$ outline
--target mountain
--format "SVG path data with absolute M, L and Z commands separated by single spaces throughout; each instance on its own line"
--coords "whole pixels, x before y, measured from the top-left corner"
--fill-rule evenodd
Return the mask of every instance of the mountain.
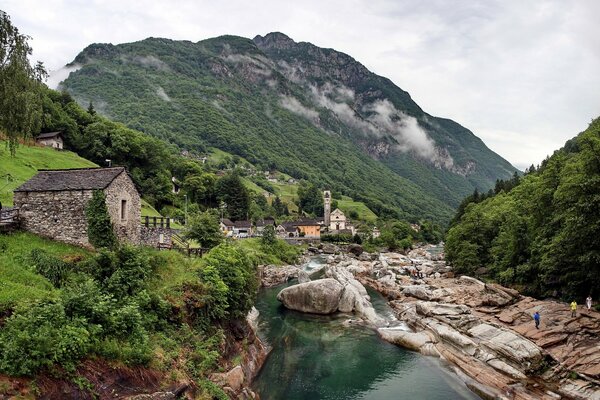
M 472 133 L 455 122 L 427 114 L 403 91 L 389 80 L 373 73 L 346 54 L 305 43 L 297 43 L 281 33 L 272 33 L 252 39 L 226 36 L 196 42 L 149 38 L 138 42 L 117 45 L 93 44 L 84 49 L 69 66 L 77 69 L 61 84 L 82 106 L 92 102 L 97 111 L 129 126 L 173 143 L 186 150 L 202 153 L 210 146 L 239 155 L 263 169 L 278 169 L 298 179 L 306 179 L 363 202 L 380 215 L 392 215 L 412 220 L 425 219 L 447 222 L 461 199 L 475 189 L 486 191 L 499 179 L 507 178 L 516 171 L 509 163 L 490 150 Z

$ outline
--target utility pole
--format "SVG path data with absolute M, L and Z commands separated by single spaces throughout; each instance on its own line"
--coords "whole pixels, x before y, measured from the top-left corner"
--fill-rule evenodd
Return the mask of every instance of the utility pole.
M 187 225 L 187 207 L 188 199 L 187 194 L 184 195 L 185 201 L 185 207 L 184 225 L 188 226 Z

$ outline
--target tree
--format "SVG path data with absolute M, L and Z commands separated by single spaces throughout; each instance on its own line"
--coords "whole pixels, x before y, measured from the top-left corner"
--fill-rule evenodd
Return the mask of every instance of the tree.
M 93 116 L 97 113 L 96 112 L 94 108 L 93 104 L 90 100 L 87 111 L 91 116 Z
M 25 138 L 39 131 L 41 127 L 42 109 L 42 82 L 47 74 L 42 64 L 38 62 L 35 66 L 31 66 L 29 58 L 32 51 L 27 42 L 30 38 L 19 33 L 18 29 L 12 25 L 10 18 L 5 12 L 0 11 L 0 128 L 8 137 L 11 154 L 14 155 L 19 138 Z
M 279 197 L 278 196 L 273 200 L 272 205 L 273 209 L 277 217 L 288 215 L 289 215 L 289 211 L 287 205 L 283 203 Z
M 235 220 L 243 220 L 248 218 L 250 207 L 250 196 L 248 190 L 244 185 L 239 175 L 235 172 L 224 176 L 217 181 L 216 188 L 217 196 L 218 200 L 227 204 L 227 210 L 229 217 Z
M 205 212 L 199 213 L 191 217 L 188 223 L 186 232 L 185 234 L 186 238 L 192 239 L 196 241 L 204 248 L 212 248 L 220 244 L 223 240 L 223 236 L 219 226 L 218 217 L 214 212 L 207 211 Z
M 302 181 L 298 189 L 298 206 L 301 211 L 318 216 L 323 216 L 324 210 L 324 206 L 322 194 L 320 190 L 313 184 L 305 181 Z
M 266 245 L 271 245 L 275 243 L 276 242 L 276 238 L 275 229 L 273 225 L 266 225 L 263 231 L 263 235 L 261 239 L 262 243 Z
M 117 243 L 117 238 L 114 232 L 110 216 L 106 204 L 106 197 L 103 191 L 99 190 L 95 190 L 86 208 L 86 214 L 88 230 L 88 237 L 90 244 L 97 248 L 114 248 Z

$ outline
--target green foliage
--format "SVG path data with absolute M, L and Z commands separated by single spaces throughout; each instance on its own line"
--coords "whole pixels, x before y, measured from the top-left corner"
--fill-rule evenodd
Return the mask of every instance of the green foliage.
M 90 244 L 97 248 L 112 248 L 116 246 L 118 242 L 115 234 L 113 228 L 106 204 L 106 197 L 103 191 L 99 190 L 94 190 L 92 198 L 88 203 L 85 212 L 86 212 L 88 236 Z
M 313 184 L 303 181 L 302 181 L 298 189 L 298 206 L 301 212 L 305 212 L 317 216 L 323 216 L 324 208 L 323 199 L 323 195 L 321 191 Z
M 325 234 L 321 235 L 321 242 L 340 243 L 352 243 L 353 241 L 353 236 L 350 234 Z
M 379 238 L 374 240 L 376 243 L 384 245 L 391 250 L 406 250 L 411 247 L 413 238 L 417 233 L 412 228 L 408 222 L 402 221 L 390 221 L 380 228 L 381 234 Z
M 240 247 L 228 244 L 221 244 L 213 249 L 203 258 L 202 263 L 206 266 L 214 268 L 217 272 L 228 289 L 227 294 L 227 313 L 230 318 L 244 318 L 254 303 L 259 285 L 256 268 L 246 254 Z
M 235 172 L 224 176 L 218 180 L 216 187 L 217 197 L 218 200 L 226 204 L 227 208 L 226 209 L 227 215 L 234 220 L 243 220 L 248 219 L 250 208 L 250 196 L 248 190 L 242 182 L 239 175 Z
M 92 345 L 92 333 L 83 318 L 69 318 L 66 314 L 63 306 L 59 303 L 45 303 L 31 307 L 25 311 L 15 313 L 7 319 L 0 333 L 0 371 L 16 376 L 30 375 L 42 368 L 49 368 L 56 362 L 69 371 L 73 371 L 77 360 L 88 352 Z
M 46 251 L 36 248 L 31 251 L 30 258 L 33 267 L 37 273 L 43 276 L 51 282 L 56 287 L 61 287 L 66 280 L 69 269 L 69 265 L 56 257 L 49 255 Z
M 29 38 L 21 33 L 12 23 L 7 13 L 0 10 L 0 131 L 8 136 L 11 153 L 14 156 L 18 138 L 30 137 L 38 132 L 41 125 L 42 81 L 47 75 L 43 65 L 39 62 L 32 68 L 29 57 L 33 51 L 27 42 Z
M 289 215 L 289 211 L 287 205 L 283 203 L 279 197 L 279 196 L 275 197 L 275 198 L 272 203 L 272 207 L 274 211 L 276 217 L 285 216 Z
M 262 236 L 261 241 L 265 246 L 269 246 L 274 245 L 277 239 L 274 226 L 272 225 L 268 225 L 264 227 Z
M 185 237 L 195 240 L 202 248 L 212 248 L 220 244 L 224 238 L 220 228 L 218 216 L 215 212 L 206 211 L 206 212 L 196 214 L 191 217 L 186 228 Z
M 600 118 L 592 122 L 587 130 L 568 142 L 566 146 L 544 161 L 539 169 L 531 168 L 523 178 L 515 176 L 507 183 L 499 183 L 497 191 L 478 202 L 472 201 L 467 204 L 446 237 L 446 257 L 459 273 L 472 274 L 481 265 L 488 269 L 491 277 L 506 285 L 516 285 L 532 295 L 583 299 L 600 286 L 600 256 L 598 252 L 600 232 L 600 141 Z

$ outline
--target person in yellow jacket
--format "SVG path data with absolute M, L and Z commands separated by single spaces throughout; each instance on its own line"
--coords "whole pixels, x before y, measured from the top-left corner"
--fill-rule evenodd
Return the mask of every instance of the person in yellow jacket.
M 576 300 L 572 301 L 570 305 L 571 311 L 571 317 L 576 317 L 577 305 Z

